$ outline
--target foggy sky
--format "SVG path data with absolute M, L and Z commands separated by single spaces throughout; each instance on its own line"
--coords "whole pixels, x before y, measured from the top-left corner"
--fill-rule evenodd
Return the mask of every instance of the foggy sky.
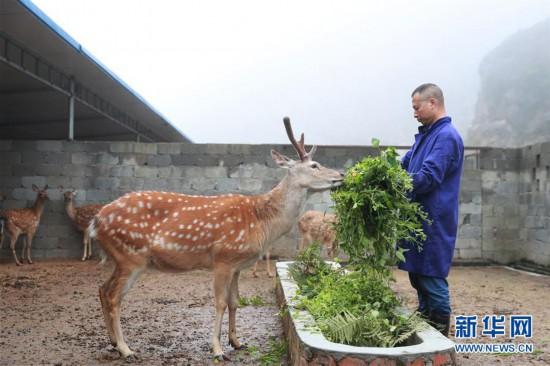
M 375 136 L 384 144 L 411 145 L 418 123 L 413 119 L 410 101 L 410 92 L 421 83 L 434 82 L 442 87 L 446 99 L 447 111 L 464 135 L 472 120 L 479 87 L 478 66 L 484 56 L 507 37 L 550 16 L 550 2 L 545 0 L 382 1 L 180 1 L 34 0 L 35 4 L 189 138 L 198 143 L 288 143 L 281 119 L 289 115 L 296 133 L 305 132 L 306 143 L 325 145 L 368 145 Z

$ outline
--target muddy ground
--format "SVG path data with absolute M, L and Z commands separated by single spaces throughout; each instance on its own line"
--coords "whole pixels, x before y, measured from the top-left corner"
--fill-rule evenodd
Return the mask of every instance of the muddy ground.
M 99 286 L 110 274 L 111 266 L 100 267 L 94 262 L 62 261 L 38 261 L 33 265 L 18 267 L 8 262 L 0 263 L 0 365 L 118 365 L 127 364 L 109 344 L 100 308 L 97 292 Z M 123 303 L 122 324 L 128 344 L 138 354 L 134 364 L 159 365 L 212 365 L 210 346 L 211 330 L 214 315 L 210 272 L 201 271 L 179 274 L 167 274 L 151 271 L 142 275 Z M 536 277 L 498 267 L 454 267 L 449 279 L 455 313 L 484 315 L 491 314 L 532 314 L 534 318 L 534 335 L 535 353 L 528 355 L 457 355 L 461 365 L 537 365 L 550 364 L 550 316 L 549 303 L 550 277 Z M 248 350 L 234 351 L 227 343 L 227 319 L 224 319 L 222 338 L 226 353 L 232 359 L 223 365 L 261 365 L 267 358 L 276 354 L 275 349 L 282 339 L 282 331 L 274 294 L 274 280 L 267 277 L 263 267 L 259 278 L 253 278 L 249 270 L 241 275 L 240 290 L 242 296 L 249 299 L 257 295 L 266 303 L 261 306 L 245 306 L 239 309 L 237 316 L 239 338 L 250 346 Z M 396 288 L 410 308 L 414 308 L 416 300 L 405 273 L 396 270 Z M 286 365 L 288 360 L 284 356 L 278 364 Z M 479 336 L 476 342 L 491 342 Z M 498 342 L 507 341 L 499 337 Z

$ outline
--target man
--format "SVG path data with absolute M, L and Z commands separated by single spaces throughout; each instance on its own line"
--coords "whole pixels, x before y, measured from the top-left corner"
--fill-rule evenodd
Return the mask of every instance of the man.
M 412 92 L 412 105 L 415 118 L 423 125 L 419 127 L 419 133 L 415 135 L 415 143 L 402 160 L 402 166 L 410 175 L 413 181 L 412 200 L 420 203 L 432 221 L 431 225 L 424 224 L 424 231 L 427 237 L 423 245 L 423 249 L 419 251 L 408 243 L 403 243 L 402 246 L 409 249 L 405 254 L 406 261 L 400 264 L 398 268 L 408 271 L 411 284 L 417 291 L 419 303 L 418 311 L 447 337 L 449 331 L 451 310 L 448 284 L 447 279 L 454 251 L 457 230 L 460 180 L 463 162 L 463 140 L 446 114 L 442 90 L 436 84 L 422 84 Z

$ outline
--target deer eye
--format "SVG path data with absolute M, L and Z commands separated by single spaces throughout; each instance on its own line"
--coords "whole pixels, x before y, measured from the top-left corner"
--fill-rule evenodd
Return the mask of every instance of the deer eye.
M 320 168 L 318 164 L 316 163 L 314 163 L 309 166 L 314 169 L 318 169 Z

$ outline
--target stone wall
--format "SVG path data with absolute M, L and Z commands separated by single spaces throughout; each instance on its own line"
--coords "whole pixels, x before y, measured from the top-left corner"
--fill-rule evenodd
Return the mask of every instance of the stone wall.
M 64 211 L 64 206 L 58 186 L 77 189 L 77 205 L 110 201 L 129 191 L 140 190 L 163 190 L 194 194 L 218 194 L 234 192 L 245 194 L 267 193 L 284 175 L 285 171 L 275 166 L 270 157 L 270 149 L 274 148 L 291 157 L 296 154 L 290 145 L 242 145 L 114 142 L 22 141 L 0 140 L 0 192 L 8 197 L 0 205 L 4 208 L 26 207 L 31 206 L 35 197 L 31 184 L 42 186 L 48 183 L 50 198 L 33 245 L 33 257 L 38 258 L 64 257 L 79 258 L 81 253 L 81 235 L 74 229 Z M 467 150 L 461 188 L 459 234 L 455 254 L 457 259 L 488 259 L 503 263 L 525 259 L 544 265 L 550 265 L 550 245 L 549 240 L 550 142 L 519 149 L 505 149 L 487 148 Z M 338 169 L 344 169 L 369 154 L 375 154 L 377 150 L 371 147 L 339 146 L 319 146 L 315 157 L 321 164 Z M 297 235 L 295 229 L 275 244 L 274 255 L 290 258 L 295 252 Z M 326 210 L 331 208 L 330 193 L 311 193 L 306 204 L 306 209 Z M 0 252 L 0 259 L 12 257 L 9 250 L 4 247 Z

